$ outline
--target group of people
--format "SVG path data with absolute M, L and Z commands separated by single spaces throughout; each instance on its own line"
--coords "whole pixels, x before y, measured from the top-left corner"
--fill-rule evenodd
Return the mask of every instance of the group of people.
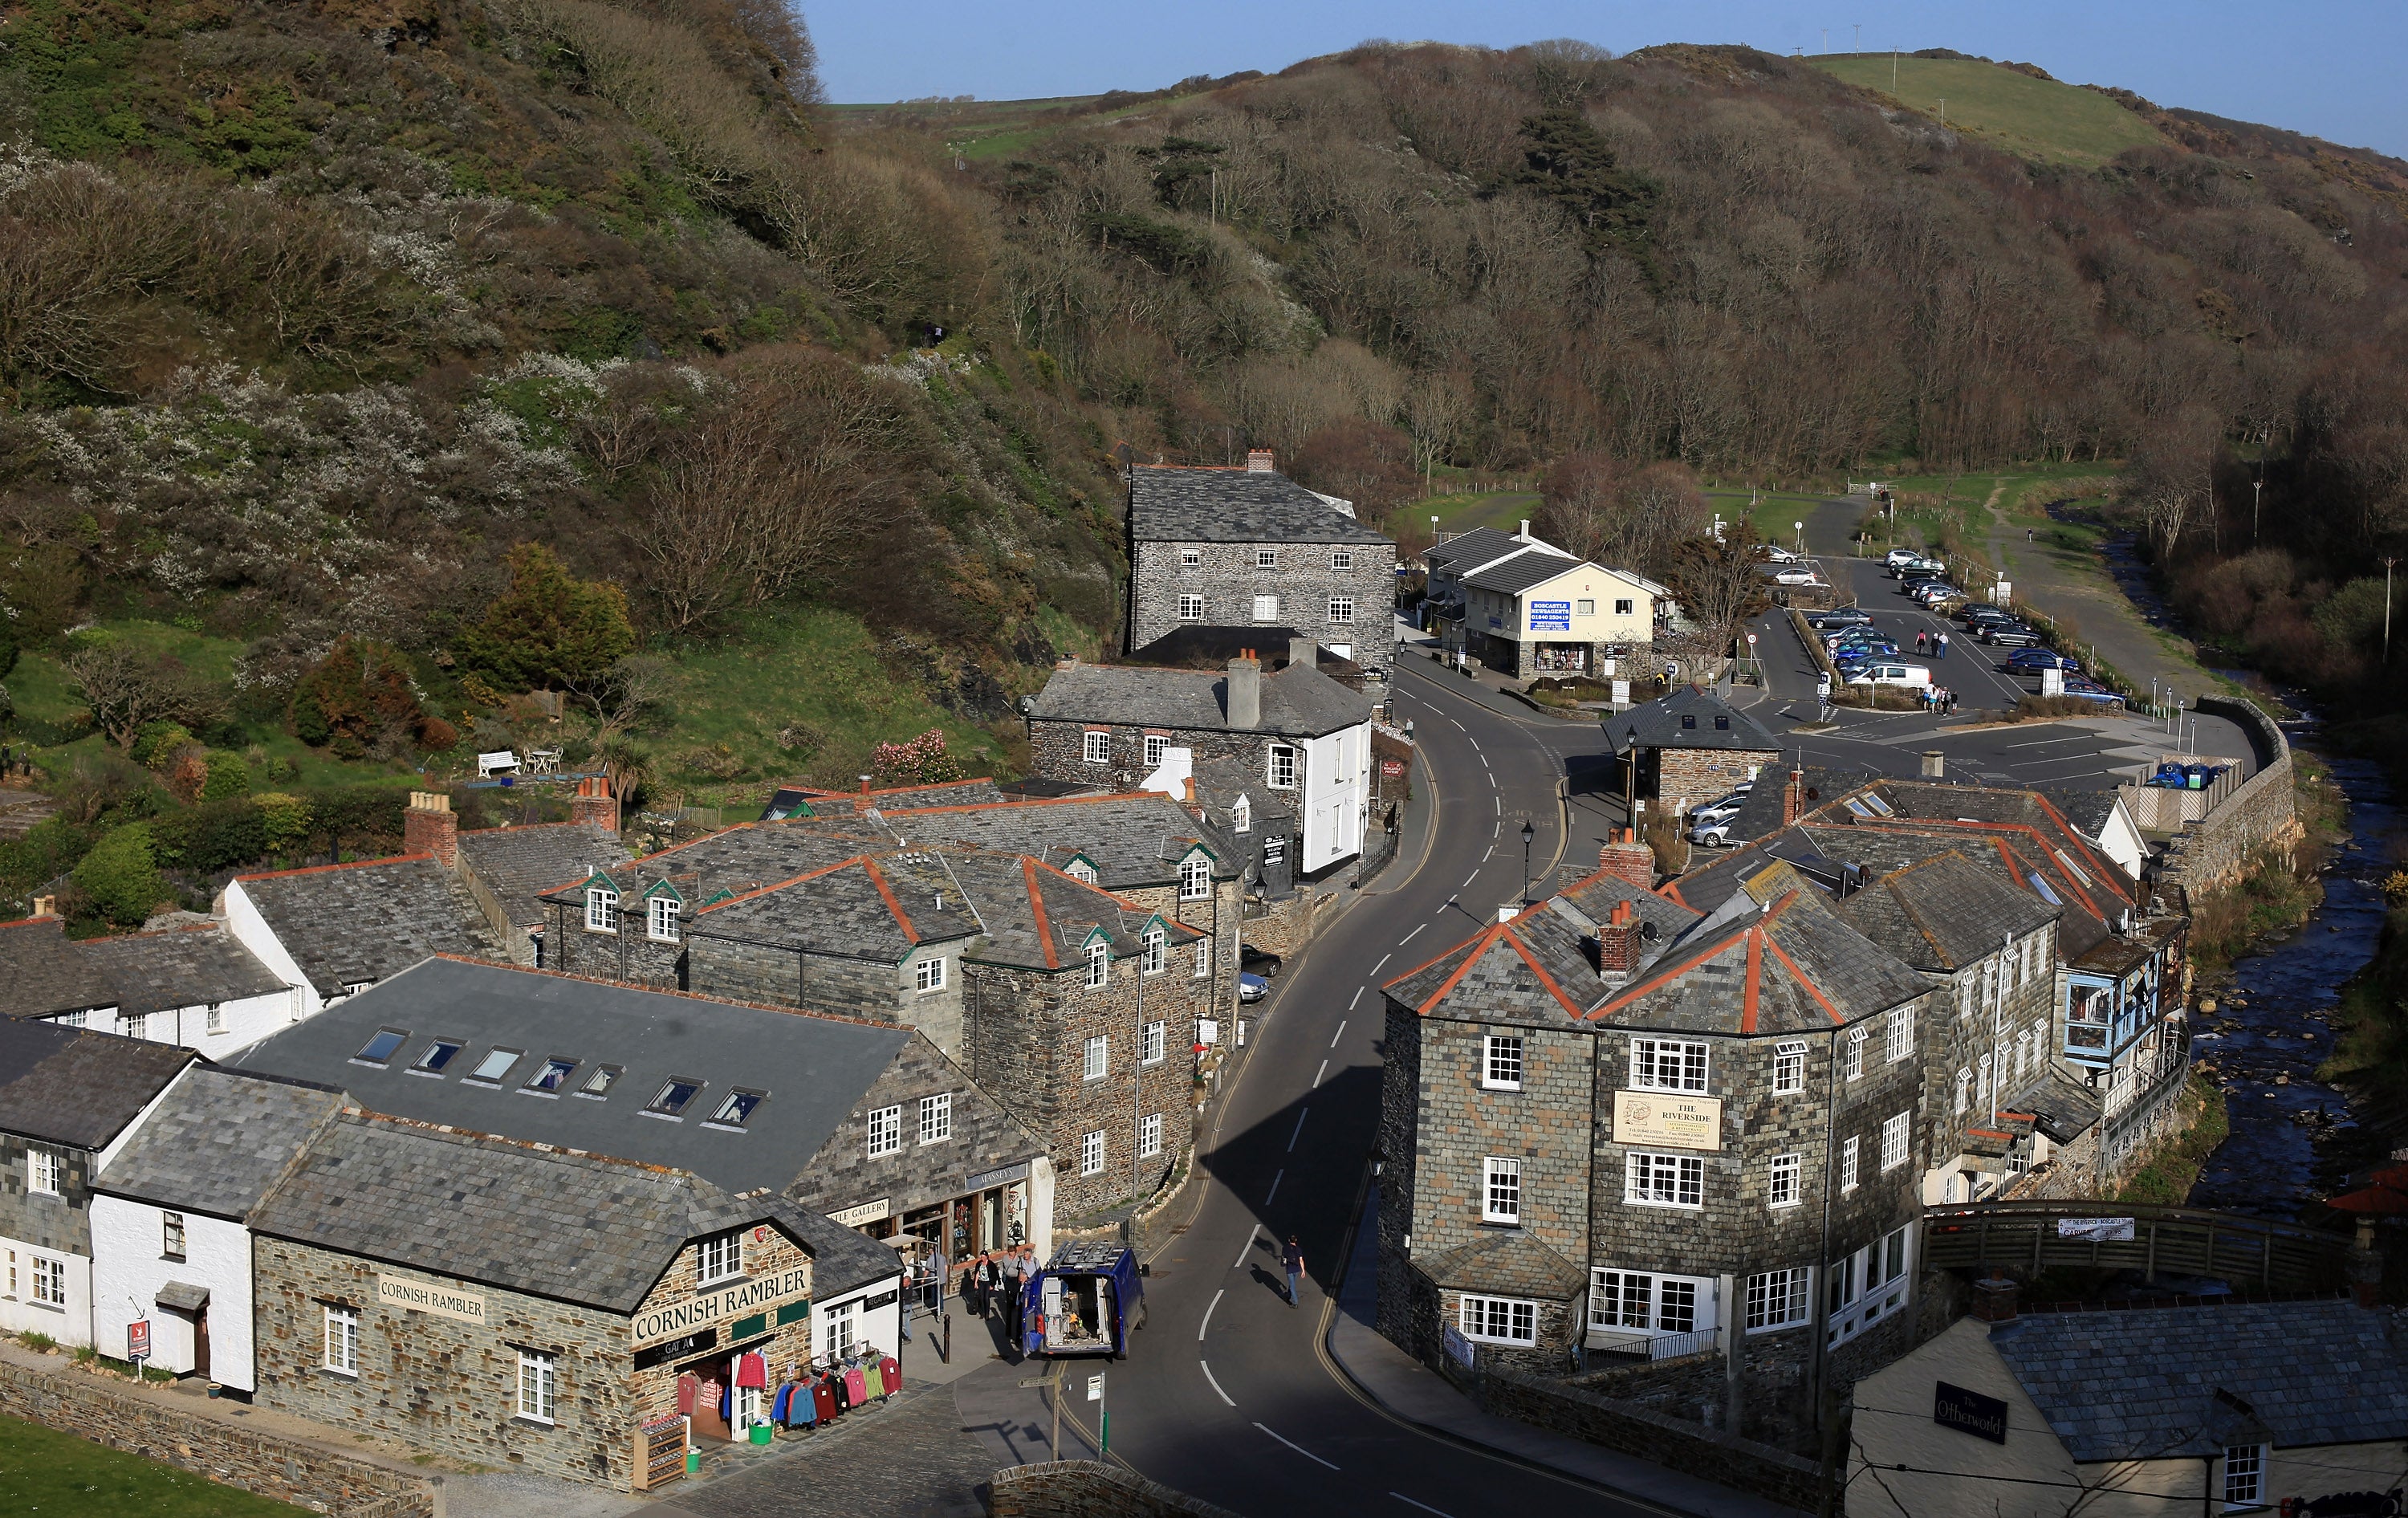
M 1918 630 L 1915 636 L 1917 655 L 1927 654 L 1935 659 L 1945 658 L 1948 645 L 1948 634 L 1943 630 L 1936 632 Z
M 1937 685 L 1929 685 L 1921 688 L 1919 692 L 1920 699 L 1928 711 L 1941 715 L 1953 714 L 1956 709 L 1956 695 L 1950 688 Z
M 1022 1334 L 1026 1282 L 1041 1269 L 1031 1247 L 1024 1245 L 982 1255 L 968 1262 L 960 1278 L 960 1294 L 970 1310 L 982 1318 L 1001 1317 L 1009 1343 L 1018 1343 Z

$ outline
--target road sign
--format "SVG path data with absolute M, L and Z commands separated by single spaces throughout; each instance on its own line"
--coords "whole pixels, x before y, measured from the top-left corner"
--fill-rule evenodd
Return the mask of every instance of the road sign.
M 1746 634 L 1746 640 L 1752 649 L 1758 641 L 1758 635 L 1753 631 Z
M 1105 1374 L 1097 1373 L 1087 1378 L 1087 1401 L 1103 1401 L 1105 1387 Z
M 147 1320 L 136 1320 L 127 1325 L 127 1359 L 137 1362 L 150 1357 L 151 1351 L 150 1323 Z
M 1404 772 L 1405 766 L 1401 760 L 1383 760 L 1381 766 L 1381 772 L 1383 777 L 1392 779 L 1400 777 Z

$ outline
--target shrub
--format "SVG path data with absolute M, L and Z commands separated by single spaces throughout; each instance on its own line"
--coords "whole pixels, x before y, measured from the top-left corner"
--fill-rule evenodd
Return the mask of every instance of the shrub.
M 570 689 L 590 685 L 636 645 L 624 591 L 612 582 L 581 580 L 571 575 L 548 547 L 533 541 L 519 544 L 509 555 L 510 584 L 478 624 L 464 630 L 459 643 L 463 663 L 508 692 L 545 687 Z
M 252 799 L 246 795 L 208 802 L 161 817 L 150 824 L 154 862 L 161 866 L 208 873 L 251 865 L 270 852 L 265 814 Z
M 202 801 L 214 801 L 248 795 L 251 790 L 252 779 L 249 766 L 242 755 L 224 750 L 208 752 L 205 759 L 207 777 L 200 794 Z
M 194 741 L 191 734 L 181 723 L 165 721 L 155 721 L 144 724 L 136 737 L 129 754 L 135 762 L 156 769 L 177 752 Z
M 941 729 L 933 727 L 906 744 L 879 744 L 872 754 L 872 766 L 878 785 L 887 787 L 937 783 L 961 780 L 965 774 L 960 764 L 946 752 L 946 740 Z
M 133 823 L 114 829 L 101 838 L 73 869 L 71 879 L 91 901 L 95 910 L 114 925 L 137 926 L 169 893 L 156 867 L 150 823 Z
M 425 740 L 433 718 L 423 709 L 408 665 L 397 651 L 374 641 L 345 637 L 296 683 L 292 707 L 294 735 L 312 747 L 326 747 L 344 758 L 357 758 L 370 752 L 391 754 L 406 742 Z
M 250 800 L 261 817 L 266 852 L 288 852 L 304 844 L 311 834 L 312 810 L 308 801 L 288 794 L 270 792 L 252 796 Z

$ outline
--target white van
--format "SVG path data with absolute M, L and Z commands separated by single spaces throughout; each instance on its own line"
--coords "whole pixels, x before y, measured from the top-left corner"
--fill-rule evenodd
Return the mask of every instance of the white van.
M 1874 663 L 1867 666 L 1847 682 L 1855 686 L 1929 687 L 1931 680 L 1928 666 L 1894 663 Z

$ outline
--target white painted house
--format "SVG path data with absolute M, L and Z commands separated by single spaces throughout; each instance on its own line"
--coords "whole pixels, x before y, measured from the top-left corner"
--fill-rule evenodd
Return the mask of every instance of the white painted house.
M 149 1324 L 152 1367 L 248 1392 L 254 1390 L 252 1240 L 245 1220 L 311 1138 L 348 1101 L 341 1092 L 258 1073 L 197 1065 L 185 1072 L 102 1169 L 92 1189 L 93 1335 L 105 1353 L 122 1357 L 130 1324 Z

